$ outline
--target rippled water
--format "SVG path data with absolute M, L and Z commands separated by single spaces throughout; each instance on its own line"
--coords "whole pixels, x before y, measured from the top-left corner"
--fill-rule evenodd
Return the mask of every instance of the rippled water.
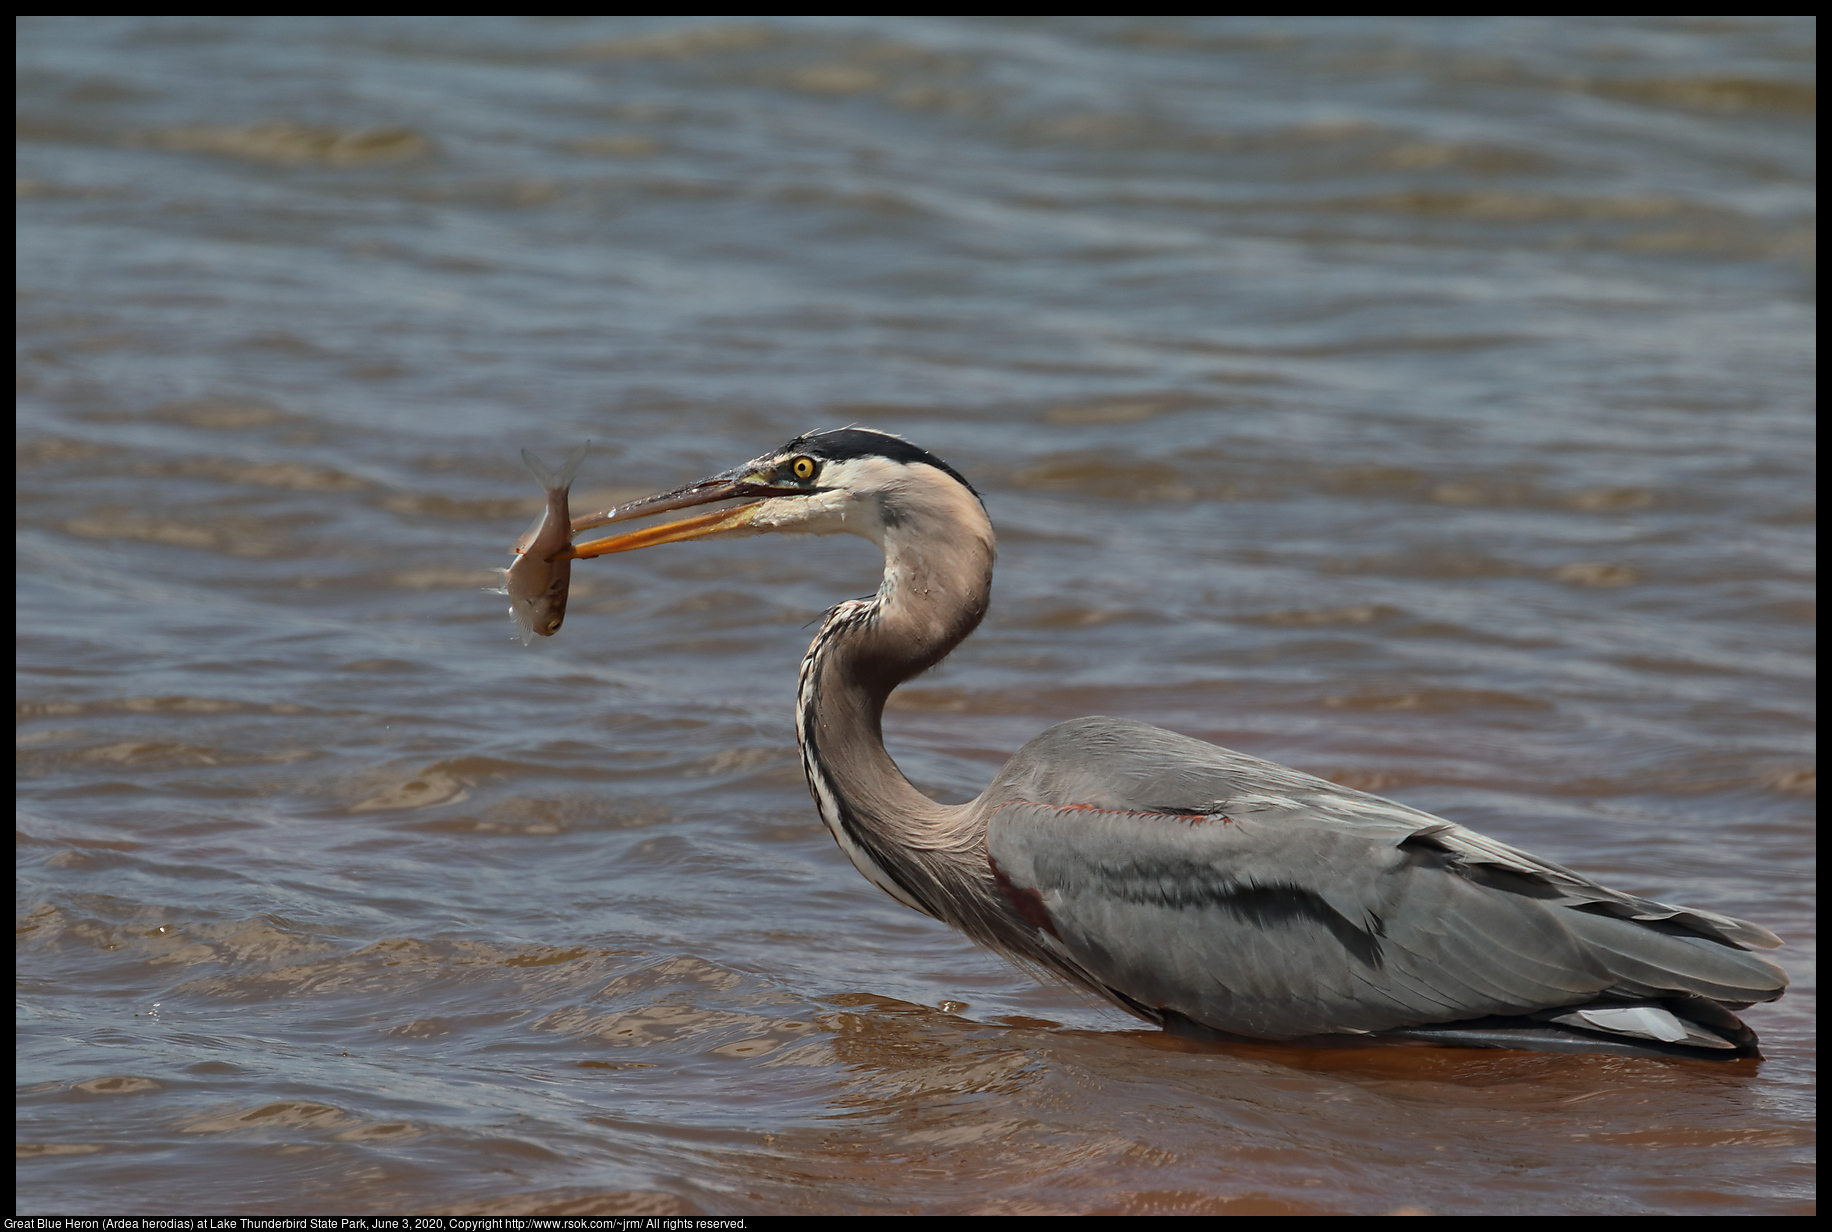
M 1806 1213 L 1813 1182 L 1813 38 L 1810 19 L 1237 20 L 113 18 L 26 19 L 19 41 L 19 1211 L 671 1212 Z M 893 698 L 889 740 L 917 783 L 959 801 L 1043 726 L 1087 712 L 1137 717 L 1429 808 L 1627 890 L 1753 918 L 1788 938 L 1789 997 L 1748 1012 L 1768 1059 L 1731 1065 L 1406 1048 L 1348 1052 L 1181 1043 L 1026 978 L 873 890 L 819 827 L 797 767 L 789 702 L 811 618 L 876 583 L 870 545 L 818 539 L 692 545 L 580 564 L 563 634 L 524 650 L 486 584 L 540 497 L 516 455 L 594 439 L 574 508 L 596 507 L 735 465 L 805 429 L 851 422 L 905 433 L 983 489 L 1004 545 L 991 618 L 946 665 Z

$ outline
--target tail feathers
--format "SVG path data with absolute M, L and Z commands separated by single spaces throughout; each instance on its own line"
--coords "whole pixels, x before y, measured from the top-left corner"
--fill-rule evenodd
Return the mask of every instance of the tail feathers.
M 1752 1003 L 1777 999 L 1789 983 L 1785 971 L 1773 960 L 1719 940 L 1720 929 L 1694 930 L 1681 918 L 1625 918 L 1600 904 L 1590 910 L 1572 909 L 1559 913 L 1565 926 L 1583 942 L 1593 958 L 1614 978 L 1614 984 L 1591 1002 L 1545 1009 L 1517 1019 L 1494 1019 L 1442 1024 L 1389 1033 L 1473 1046 L 1573 1052 L 1602 1051 L 1620 1054 L 1735 1058 L 1759 1055 L 1757 1035 L 1731 1011 Z
M 1772 959 L 1701 937 L 1664 921 L 1632 921 L 1609 915 L 1573 910 L 1564 917 L 1567 927 L 1581 938 L 1617 981 L 1610 991 L 1619 996 L 1665 1000 L 1679 994 L 1739 1005 L 1778 998 L 1789 982 L 1785 971 Z
M 544 488 L 550 491 L 569 488 L 592 442 L 588 440 L 571 451 L 557 474 L 548 468 L 531 450 L 523 449 L 521 455 L 525 463 Z

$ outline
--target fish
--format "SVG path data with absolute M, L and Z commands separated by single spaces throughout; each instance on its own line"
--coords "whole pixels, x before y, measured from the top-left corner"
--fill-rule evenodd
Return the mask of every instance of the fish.
M 571 556 L 561 555 L 570 549 L 572 532 L 568 502 L 569 490 L 591 442 L 586 442 L 570 452 L 557 475 L 529 450 L 522 450 L 522 459 L 547 492 L 546 507 L 511 549 L 517 560 L 503 571 L 504 585 L 492 593 L 505 594 L 511 601 L 509 610 L 523 645 L 529 645 L 534 635 L 553 636 L 563 623 L 570 581 Z

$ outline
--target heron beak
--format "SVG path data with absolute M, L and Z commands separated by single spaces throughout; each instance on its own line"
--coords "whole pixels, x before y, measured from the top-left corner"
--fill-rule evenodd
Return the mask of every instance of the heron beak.
M 607 511 L 572 519 L 571 528 L 574 533 L 638 517 L 727 500 L 751 498 L 744 504 L 576 545 L 561 558 L 581 559 L 714 535 L 746 526 L 760 501 L 769 497 L 795 493 L 796 489 L 781 489 L 765 483 L 746 466 L 678 488 L 625 504 Z
M 606 554 L 625 552 L 662 544 L 705 537 L 746 526 L 759 503 L 754 501 L 743 505 L 606 537 L 575 546 L 558 557 L 562 559 L 585 559 Z

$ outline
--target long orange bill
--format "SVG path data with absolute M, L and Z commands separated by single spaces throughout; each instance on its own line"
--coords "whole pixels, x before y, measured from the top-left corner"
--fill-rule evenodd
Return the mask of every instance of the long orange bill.
M 736 498 L 782 495 L 790 490 L 781 490 L 749 480 L 749 467 L 740 467 L 676 489 L 632 501 L 609 510 L 573 518 L 570 527 L 574 534 L 601 526 L 672 510 Z
M 662 544 L 706 537 L 745 526 L 755 512 L 757 501 L 747 504 L 716 511 L 603 538 L 574 546 L 568 552 L 557 554 L 555 559 L 584 559 L 611 553 L 625 552 Z

